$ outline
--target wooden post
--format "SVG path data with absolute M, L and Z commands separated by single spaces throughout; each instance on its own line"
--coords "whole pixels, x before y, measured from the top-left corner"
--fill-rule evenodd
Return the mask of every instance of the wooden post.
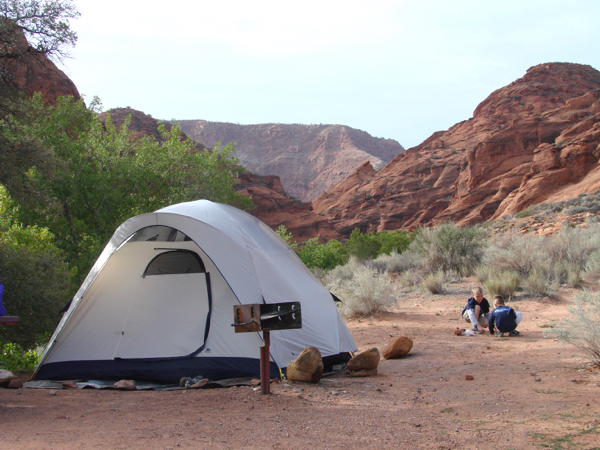
M 260 350 L 260 368 L 261 390 L 261 394 L 265 395 L 270 393 L 270 334 L 268 330 L 264 330 L 263 333 L 263 339 L 264 343 Z

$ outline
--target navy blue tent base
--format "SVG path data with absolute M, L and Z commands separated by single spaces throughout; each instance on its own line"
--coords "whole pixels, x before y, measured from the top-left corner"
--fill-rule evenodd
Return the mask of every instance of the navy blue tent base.
M 146 360 L 141 359 L 133 360 L 105 360 L 83 361 L 70 361 L 44 364 L 34 376 L 35 380 L 80 380 L 94 379 L 115 380 L 128 379 L 148 381 L 167 384 L 178 384 L 181 377 L 195 377 L 200 375 L 214 381 L 232 378 L 251 377 L 260 378 L 260 360 L 251 358 L 207 357 L 193 357 L 184 359 Z M 279 378 L 279 370 L 275 362 L 270 362 L 270 378 Z

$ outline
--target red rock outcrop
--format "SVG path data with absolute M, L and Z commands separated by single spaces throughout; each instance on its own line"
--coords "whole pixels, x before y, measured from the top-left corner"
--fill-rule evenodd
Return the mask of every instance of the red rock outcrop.
M 325 217 L 321 217 L 313 212 L 310 204 L 303 204 L 287 195 L 278 176 L 261 176 L 248 172 L 241 173 L 234 189 L 242 194 L 252 198 L 256 206 L 250 213 L 264 222 L 273 229 L 277 229 L 281 225 L 285 225 L 296 241 L 302 242 L 310 238 L 320 236 L 325 239 L 339 238 L 339 235 Z M 117 128 L 121 126 L 127 117 L 130 116 L 129 130 L 134 133 L 134 137 L 138 138 L 144 135 L 150 135 L 159 141 L 163 141 L 158 130 L 160 122 L 145 113 L 129 108 L 118 108 L 109 111 L 113 123 Z M 102 113 L 98 116 L 104 124 L 108 113 Z M 198 144 L 200 150 L 206 150 L 206 148 Z
M 72 96 L 79 100 L 80 95 L 74 83 L 49 59 L 44 55 L 30 46 L 21 31 L 19 36 L 13 41 L 14 47 L 0 49 L 0 71 L 15 88 L 30 96 L 39 91 L 45 103 L 52 105 L 56 104 L 56 99 L 61 96 Z
M 404 151 L 403 147 L 395 141 L 390 139 L 375 138 L 365 132 L 345 126 L 339 125 L 262 124 L 258 125 L 240 125 L 229 123 L 210 122 L 202 120 L 184 120 L 179 122 L 182 128 L 190 137 L 211 148 L 219 141 L 224 145 L 235 141 L 236 155 L 243 166 L 252 172 L 262 175 L 279 175 L 287 193 L 303 201 L 311 201 L 331 186 L 345 179 L 357 167 L 368 160 L 376 169 L 380 169 L 395 156 Z
M 313 202 L 314 211 L 327 216 L 340 234 L 346 234 L 356 227 L 366 230 L 412 229 L 451 220 L 461 225 L 474 224 L 515 212 L 537 203 L 558 201 L 600 188 L 600 176 L 596 167 L 600 154 L 600 104 L 599 99 L 600 73 L 590 66 L 562 63 L 541 64 L 529 69 L 524 77 L 494 92 L 476 108 L 473 118 L 455 125 L 448 130 L 435 133 L 421 144 L 397 156 L 385 167 L 377 173 L 364 164 L 347 179 L 325 192 Z

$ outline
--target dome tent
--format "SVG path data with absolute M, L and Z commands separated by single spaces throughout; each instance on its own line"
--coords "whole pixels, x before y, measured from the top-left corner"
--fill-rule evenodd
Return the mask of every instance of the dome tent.
M 79 289 L 53 335 L 38 365 L 34 380 L 85 379 L 134 379 L 176 384 L 181 377 L 202 375 L 213 380 L 259 375 L 259 348 L 262 344 L 262 333 L 235 333 L 232 325 L 234 304 L 301 302 L 303 328 L 271 332 L 271 372 L 274 377 L 307 346 L 316 346 L 328 362 L 345 361 L 356 346 L 329 293 L 305 266 L 290 247 L 271 229 L 253 216 L 231 206 L 201 200 L 174 205 L 129 219 L 117 229 Z

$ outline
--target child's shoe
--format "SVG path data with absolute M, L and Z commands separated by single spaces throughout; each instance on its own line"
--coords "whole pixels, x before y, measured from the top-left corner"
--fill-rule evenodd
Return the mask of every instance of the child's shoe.
M 503 335 L 503 334 L 500 330 L 496 330 L 494 334 L 497 337 L 502 337 Z
M 483 329 L 479 329 L 475 324 L 472 329 L 472 331 L 476 334 L 481 334 L 485 331 Z
M 520 334 L 520 332 L 515 329 L 516 330 L 513 330 L 509 332 L 509 336 L 519 336 Z

